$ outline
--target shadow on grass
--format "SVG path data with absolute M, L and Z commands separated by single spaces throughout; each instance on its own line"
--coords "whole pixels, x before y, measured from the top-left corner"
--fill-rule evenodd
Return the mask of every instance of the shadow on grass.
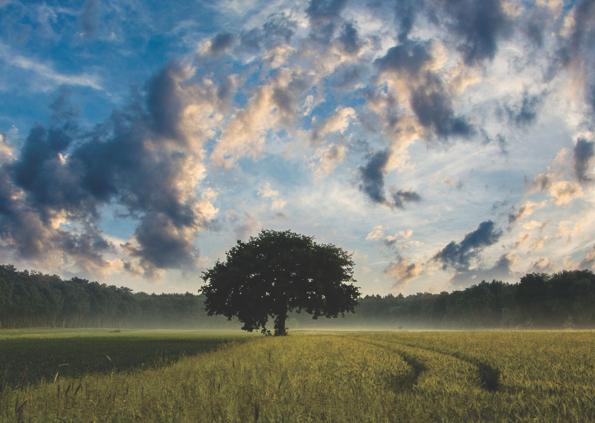
M 165 366 L 183 357 L 208 352 L 233 340 L 219 337 L 176 338 L 169 336 L 161 338 L 126 336 L 105 336 L 58 338 L 24 338 L 0 340 L 0 391 L 6 388 L 33 384 L 43 381 L 51 381 L 64 377 L 73 377 L 93 373 L 104 373 L 130 371 Z

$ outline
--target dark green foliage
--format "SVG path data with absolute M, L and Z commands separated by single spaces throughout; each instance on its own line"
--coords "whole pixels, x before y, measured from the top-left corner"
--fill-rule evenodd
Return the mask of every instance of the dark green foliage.
M 368 321 L 390 326 L 399 325 L 410 327 L 517 327 L 591 327 L 595 325 L 595 275 L 589 270 L 565 271 L 551 275 L 541 274 L 530 274 L 523 276 L 518 284 L 507 284 L 499 281 L 483 282 L 463 290 L 438 294 L 420 293 L 408 296 L 365 296 L 356 310 L 356 317 L 364 318 Z M 348 320 L 346 324 L 354 324 Z
M 157 294 L 133 293 L 129 288 L 112 286 L 77 278 L 62 280 L 57 276 L 25 271 L 18 271 L 11 265 L 0 265 L 0 328 L 39 327 L 118 327 L 122 326 L 135 327 L 200 327 L 225 326 L 227 322 L 223 319 L 207 319 L 203 304 L 204 297 L 190 294 Z
M 508 284 L 496 281 L 480 283 L 464 290 L 438 294 L 420 293 L 408 296 L 367 296 L 359 300 L 355 313 L 333 323 L 334 326 L 380 326 L 388 328 L 409 327 L 442 328 L 466 327 L 471 328 L 494 327 L 595 327 L 595 276 L 590 270 L 561 272 L 552 275 L 528 274 L 518 284 Z M 224 318 L 208 317 L 204 309 L 205 295 L 179 294 L 159 294 L 133 293 L 127 288 L 119 288 L 77 278 L 65 281 L 58 277 L 31 272 L 18 272 L 12 265 L 0 266 L 0 328 L 21 327 L 152 327 L 234 328 L 238 323 L 229 322 Z M 296 313 L 287 316 L 292 323 L 301 328 L 322 326 L 320 321 L 315 322 Z
M 203 278 L 206 284 L 201 291 L 206 296 L 205 305 L 209 315 L 221 314 L 230 319 L 237 317 L 243 324 L 242 329 L 249 331 L 261 329 L 263 333 L 268 333 L 266 325 L 270 317 L 274 318 L 275 335 L 286 335 L 285 323 L 289 312 L 307 312 L 315 319 L 321 316 L 332 317 L 354 310 L 360 292 L 353 284 L 353 261 L 347 252 L 331 244 L 316 244 L 312 238 L 287 231 L 266 230 L 246 242 L 238 241 L 236 245 L 226 253 L 226 262 L 218 261 L 213 268 L 203 273 Z

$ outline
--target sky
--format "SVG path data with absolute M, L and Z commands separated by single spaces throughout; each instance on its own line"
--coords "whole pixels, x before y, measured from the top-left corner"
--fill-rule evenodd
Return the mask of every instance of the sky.
M 112 0 L 57 1 L 0 0 L 0 262 L 68 277 L 78 276 L 149 292 L 197 292 L 201 274 L 239 240 L 246 240 L 263 229 L 292 230 L 341 247 L 353 254 L 357 282 L 363 294 L 405 294 L 459 290 L 482 280 L 516 281 L 525 273 L 595 268 L 595 0 L 549 0 L 323 0 L 122 1 Z

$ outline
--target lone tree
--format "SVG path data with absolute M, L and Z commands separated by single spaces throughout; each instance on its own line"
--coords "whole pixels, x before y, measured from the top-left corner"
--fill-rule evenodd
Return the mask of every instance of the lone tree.
M 353 312 L 359 296 L 359 290 L 353 284 L 353 261 L 347 252 L 331 244 L 317 244 L 312 238 L 289 231 L 263 230 L 257 237 L 252 237 L 246 242 L 238 241 L 236 245 L 227 252 L 225 262 L 218 261 L 211 269 L 202 274 L 206 285 L 200 289 L 206 296 L 205 306 L 209 315 L 221 314 L 230 319 L 237 317 L 243 324 L 242 329 L 249 331 L 260 329 L 265 334 L 271 333 L 265 327 L 270 316 L 274 319 L 274 335 L 287 335 L 286 320 L 289 312 L 304 310 L 316 319 L 320 316 L 335 317 L 348 311 Z

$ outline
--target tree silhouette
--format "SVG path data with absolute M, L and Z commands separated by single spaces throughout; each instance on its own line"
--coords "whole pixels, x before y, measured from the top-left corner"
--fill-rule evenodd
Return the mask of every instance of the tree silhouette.
M 209 315 L 220 314 L 230 319 L 236 316 L 243 324 L 242 329 L 249 331 L 260 329 L 264 333 L 269 333 L 266 327 L 269 317 L 274 319 L 274 335 L 286 335 L 286 320 L 289 312 L 302 310 L 312 315 L 314 319 L 321 316 L 335 317 L 347 311 L 353 312 L 359 296 L 359 289 L 353 285 L 353 261 L 347 252 L 331 244 L 318 244 L 310 237 L 287 231 L 264 230 L 256 237 L 251 237 L 248 242 L 240 241 L 226 253 L 226 262 L 216 262 L 213 268 L 203 273 L 203 279 L 207 285 L 200 289 L 205 296 L 205 307 Z

